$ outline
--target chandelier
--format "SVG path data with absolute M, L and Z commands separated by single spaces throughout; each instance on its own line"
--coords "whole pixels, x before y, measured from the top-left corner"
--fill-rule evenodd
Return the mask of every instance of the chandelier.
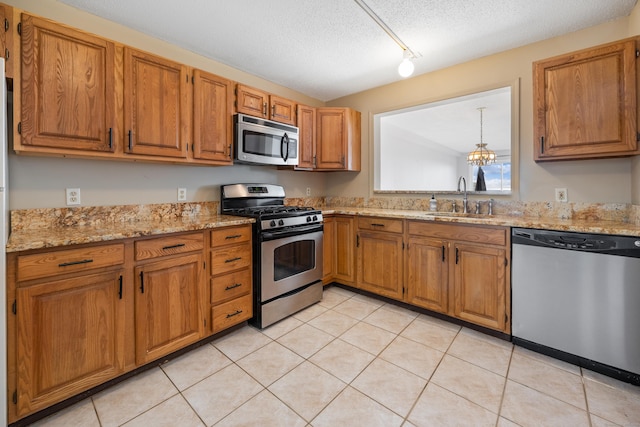
M 494 163 L 496 159 L 496 155 L 495 152 L 487 148 L 487 144 L 483 142 L 483 111 L 486 107 L 481 107 L 477 109 L 480 111 L 480 143 L 476 144 L 476 149 L 468 153 L 467 158 L 468 163 L 474 165 L 482 166 Z

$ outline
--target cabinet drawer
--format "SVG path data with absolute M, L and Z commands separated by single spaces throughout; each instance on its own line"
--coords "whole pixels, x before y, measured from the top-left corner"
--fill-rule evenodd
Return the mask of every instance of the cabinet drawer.
M 253 316 L 252 307 L 252 294 L 247 295 L 219 305 L 212 308 L 212 317 L 213 333 L 216 333 L 241 322 L 249 319 Z
M 124 263 L 124 245 L 120 243 L 93 247 L 53 251 L 36 254 L 18 256 L 17 267 L 17 280 L 22 281 L 68 273 L 89 270 L 104 267 L 119 265 Z
M 252 283 L 251 270 L 248 268 L 242 270 L 218 276 L 211 279 L 211 303 L 216 304 L 236 298 L 249 293 L 252 288 Z
M 252 230 L 251 225 L 244 225 L 246 226 L 228 227 L 211 230 L 211 243 L 212 247 L 222 246 L 223 245 L 232 244 L 250 241 Z
M 136 260 L 142 260 L 164 256 L 200 250 L 204 249 L 204 236 L 202 232 L 175 236 L 162 237 L 153 239 L 137 241 L 135 243 L 135 254 Z
M 469 225 L 457 225 L 439 224 L 431 222 L 410 221 L 408 227 L 410 235 L 424 236 L 450 240 L 464 241 L 474 243 L 490 244 L 503 246 L 507 244 L 507 229 L 499 227 L 495 228 L 483 226 Z
M 211 253 L 211 274 L 216 275 L 243 268 L 249 267 L 251 264 L 251 247 L 249 243 L 245 243 L 245 244 L 230 246 L 212 250 Z
M 403 220 L 399 219 L 376 218 L 374 217 L 359 217 L 358 220 L 358 228 L 361 230 L 366 230 L 383 231 L 397 233 L 403 233 Z

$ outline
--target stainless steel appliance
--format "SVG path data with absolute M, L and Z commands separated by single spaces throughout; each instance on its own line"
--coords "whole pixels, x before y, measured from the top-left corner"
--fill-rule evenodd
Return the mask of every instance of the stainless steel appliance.
M 640 330 L 640 237 L 629 237 L 515 228 L 512 231 L 512 331 L 514 343 L 640 386 L 640 340 L 637 335 Z
M 321 212 L 310 207 L 293 207 L 284 205 L 285 192 L 282 186 L 267 184 L 231 184 L 221 186 L 221 211 L 228 214 L 255 217 L 256 221 L 253 227 L 253 235 L 254 317 L 251 322 L 262 329 L 322 299 L 323 233 L 323 220 Z
M 234 117 L 234 127 L 236 160 L 241 163 L 269 165 L 298 165 L 298 151 L 299 131 L 297 127 L 268 120 L 237 113 Z

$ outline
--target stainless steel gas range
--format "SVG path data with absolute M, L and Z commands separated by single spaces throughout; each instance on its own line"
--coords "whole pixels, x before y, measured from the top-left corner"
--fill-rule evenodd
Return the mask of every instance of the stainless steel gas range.
M 256 221 L 253 227 L 253 249 L 254 317 L 251 322 L 259 328 L 264 328 L 322 299 L 323 231 L 323 221 L 321 212 L 310 207 L 296 207 L 284 205 L 285 194 L 283 186 L 268 184 L 230 184 L 221 186 L 221 211 L 226 214 L 255 217 Z

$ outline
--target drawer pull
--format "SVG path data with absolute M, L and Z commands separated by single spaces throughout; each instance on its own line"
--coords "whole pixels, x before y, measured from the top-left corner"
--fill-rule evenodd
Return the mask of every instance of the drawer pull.
M 379 223 L 372 223 L 371 226 L 378 227 L 383 227 L 386 225 Z
M 225 290 L 229 290 L 242 286 L 242 284 L 240 283 L 236 283 L 232 285 L 230 285 L 225 287 Z
M 236 312 L 232 313 L 226 315 L 226 318 L 230 318 L 240 314 L 244 311 L 242 310 L 237 310 Z
M 237 261 L 242 259 L 242 257 L 237 257 L 233 258 L 225 260 L 225 263 L 229 263 Z
M 225 237 L 225 239 L 233 239 L 242 237 L 242 235 L 238 234 L 234 235 L 230 235 Z
M 165 250 L 177 248 L 186 246 L 186 244 L 182 243 L 181 244 L 177 244 L 163 247 L 162 249 Z
M 93 259 L 84 259 L 84 260 L 69 262 L 62 263 L 58 264 L 59 267 L 63 267 L 75 265 L 84 264 L 93 262 Z

